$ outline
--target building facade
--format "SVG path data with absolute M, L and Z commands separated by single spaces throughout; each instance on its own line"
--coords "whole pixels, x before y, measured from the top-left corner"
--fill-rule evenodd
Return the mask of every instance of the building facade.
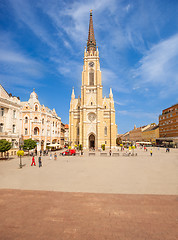
M 143 136 L 143 132 L 148 129 L 151 125 L 145 125 L 147 126 L 143 126 L 136 128 L 138 127 L 134 126 L 134 129 L 129 132 L 129 140 L 133 142 L 138 142 L 136 141 L 140 142 L 138 141 L 144 141 Z
M 65 124 L 65 128 L 64 139 L 64 143 L 67 147 L 69 144 L 69 125 L 67 124 Z
M 115 112 L 113 96 L 111 88 L 110 91 L 109 98 L 103 97 L 102 90 L 102 83 L 100 66 L 99 53 L 97 46 L 96 48 L 96 43 L 94 33 L 92 15 L 92 11 L 90 11 L 90 18 L 88 38 L 87 47 L 84 52 L 84 62 L 82 75 L 81 98 L 75 98 L 74 89 L 72 91 L 70 106 L 69 117 L 69 143 L 72 147 L 75 145 L 82 144 L 83 148 L 100 148 L 102 144 L 105 144 L 106 148 L 112 148 L 116 146 L 117 125 L 115 123 Z
M 31 138 L 37 142 L 37 150 L 44 150 L 46 149 L 46 145 L 55 144 L 60 147 L 60 146 L 63 147 L 63 143 L 61 139 L 61 118 L 56 114 L 55 109 L 51 110 L 43 105 L 41 105 L 38 99 L 38 97 L 35 91 L 36 90 L 33 90 L 28 101 L 29 102 L 22 102 L 21 117 L 21 124 L 22 128 L 21 135 L 23 139 L 23 140 Z
M 159 126 L 160 130 L 159 139 L 157 140 L 168 142 L 172 142 L 173 144 L 178 146 L 178 104 L 176 104 L 172 106 L 163 110 L 161 115 L 159 117 Z
M 153 124 L 151 124 L 151 126 L 149 128 L 142 132 L 143 141 L 148 142 L 150 142 L 154 144 L 156 143 L 156 139 L 159 138 L 159 125 Z
M 5 89 L 0 85 L 0 139 L 4 139 L 9 141 L 12 143 L 12 147 L 10 151 L 9 152 L 10 155 L 16 155 L 16 151 L 18 150 L 19 145 L 20 129 L 21 131 L 20 114 L 21 104 L 19 98 L 7 93 Z

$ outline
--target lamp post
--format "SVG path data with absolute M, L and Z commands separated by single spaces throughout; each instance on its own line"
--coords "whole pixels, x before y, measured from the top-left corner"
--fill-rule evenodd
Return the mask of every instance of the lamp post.
M 20 137 L 19 142 L 19 150 L 22 150 L 23 142 L 24 144 L 22 137 Z M 20 153 L 19 157 L 20 155 L 20 168 L 22 168 L 22 158 L 21 160 L 22 155 Z

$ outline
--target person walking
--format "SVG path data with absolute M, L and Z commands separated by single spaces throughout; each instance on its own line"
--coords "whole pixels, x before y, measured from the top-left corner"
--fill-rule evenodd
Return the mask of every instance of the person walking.
M 39 168 L 42 167 L 42 161 L 41 154 L 38 159 L 39 164 Z
M 110 148 L 109 154 L 111 157 L 112 152 Z
M 52 158 L 52 153 L 50 153 L 50 161 Z
M 54 156 L 54 160 L 57 160 L 57 154 L 55 152 Z
M 32 165 L 36 166 L 35 159 L 34 155 L 32 158 L 32 161 L 31 166 L 34 166 Z
M 152 156 L 152 148 L 150 151 L 150 155 Z

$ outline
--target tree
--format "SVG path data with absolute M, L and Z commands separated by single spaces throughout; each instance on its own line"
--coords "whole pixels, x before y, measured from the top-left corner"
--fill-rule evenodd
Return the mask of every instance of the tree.
M 104 152 L 105 150 L 105 144 L 102 144 L 101 147 Z
M 0 140 L 0 152 L 5 152 L 11 149 L 12 145 L 12 143 L 4 139 Z
M 82 151 L 83 149 L 83 148 L 82 144 L 79 144 L 79 150 Z
M 116 144 L 119 146 L 122 142 L 121 138 L 119 136 L 116 140 Z
M 24 149 L 25 150 L 29 150 L 33 149 L 37 146 L 36 141 L 35 141 L 31 139 L 26 139 L 28 140 L 24 140 L 23 150 Z

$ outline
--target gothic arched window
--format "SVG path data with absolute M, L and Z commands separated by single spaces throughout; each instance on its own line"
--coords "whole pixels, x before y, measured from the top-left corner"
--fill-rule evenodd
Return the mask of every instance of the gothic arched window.
M 94 85 L 94 72 L 92 70 L 89 74 L 89 85 Z
M 107 126 L 106 128 L 105 126 L 104 131 L 105 136 L 107 136 Z
M 35 105 L 35 111 L 38 111 L 38 105 Z
M 25 117 L 25 123 L 28 123 L 28 117 Z
M 79 136 L 79 127 L 77 127 L 77 136 Z

